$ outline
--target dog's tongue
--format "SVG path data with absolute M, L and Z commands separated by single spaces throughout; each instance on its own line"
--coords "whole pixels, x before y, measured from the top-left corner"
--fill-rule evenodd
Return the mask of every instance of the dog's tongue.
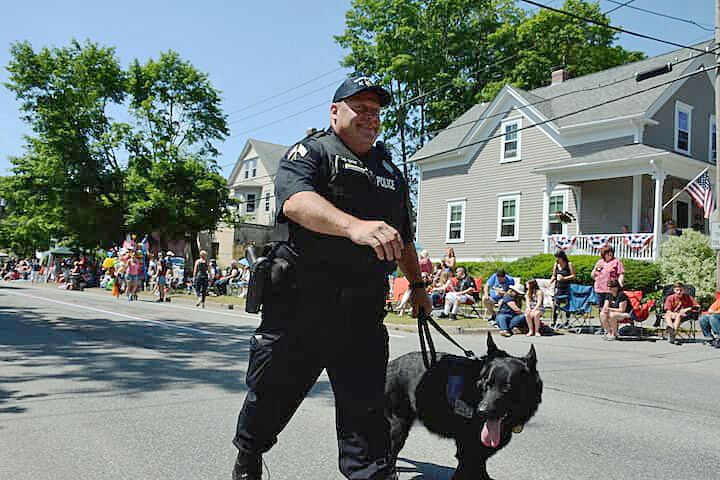
M 496 419 L 492 420 L 487 420 L 484 425 L 481 434 L 481 441 L 483 445 L 487 447 L 496 448 L 500 445 L 501 429 L 501 423 L 500 419 Z

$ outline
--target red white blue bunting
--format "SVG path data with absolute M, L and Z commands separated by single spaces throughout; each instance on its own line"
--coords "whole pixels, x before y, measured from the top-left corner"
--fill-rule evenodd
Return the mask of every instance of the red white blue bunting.
M 648 246 L 654 235 L 650 233 L 646 233 L 644 234 L 632 234 L 623 236 L 623 240 L 624 244 L 628 246 L 634 250 L 640 250 Z
M 597 249 L 602 249 L 608 246 L 611 237 L 608 235 L 589 235 L 589 241 L 592 248 Z
M 566 236 L 554 235 L 550 238 L 552 238 L 553 242 L 557 248 L 564 251 L 570 249 L 574 244 L 576 240 L 576 236 Z

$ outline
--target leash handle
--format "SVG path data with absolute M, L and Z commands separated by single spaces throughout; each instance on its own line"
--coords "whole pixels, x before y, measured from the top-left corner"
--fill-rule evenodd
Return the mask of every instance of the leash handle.
M 424 309 L 420 309 L 418 316 L 418 328 L 422 357 L 427 370 L 437 362 L 436 352 L 428 324 L 428 318 L 432 319 L 432 317 L 425 312 Z M 428 349 L 426 346 L 426 338 L 430 351 L 428 356 Z
M 465 349 L 457 342 L 435 321 L 433 317 L 421 309 L 418 316 L 418 323 L 421 347 L 423 354 L 423 358 L 428 368 L 428 363 L 434 364 L 436 360 L 434 346 L 431 337 L 428 324 L 430 324 L 444 336 L 450 342 L 461 350 L 468 359 L 477 359 L 473 351 Z M 430 363 L 426 358 L 426 353 L 423 336 L 427 336 L 429 345 L 430 345 L 433 356 Z

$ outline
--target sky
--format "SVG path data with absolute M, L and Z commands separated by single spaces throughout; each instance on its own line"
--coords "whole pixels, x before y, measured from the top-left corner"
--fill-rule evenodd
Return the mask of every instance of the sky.
M 219 147 L 219 163 L 225 176 L 229 174 L 248 138 L 292 146 L 309 127 L 324 128 L 328 123 L 329 102 L 336 88 L 350 71 L 340 67 L 340 61 L 347 53 L 335 43 L 333 36 L 343 34 L 346 14 L 352 0 L 317 0 L 311 3 L 292 0 L 266 0 L 258 3 L 245 0 L 126 0 L 122 2 L 105 2 L 94 0 L 29 0 L 10 2 L 6 0 L 0 22 L 0 84 L 8 81 L 9 50 L 12 43 L 28 40 L 34 48 L 67 46 L 74 39 L 113 47 L 124 68 L 137 58 L 142 63 L 172 49 L 207 75 L 213 86 L 222 92 L 223 108 L 228 117 L 230 136 Z M 714 23 L 714 0 L 635 0 L 611 13 L 612 24 L 636 32 L 687 45 L 711 38 L 714 33 L 688 23 L 656 16 L 629 8 L 633 6 L 696 22 L 711 30 Z M 7 89 L 0 85 L 0 175 L 9 174 L 10 156 L 22 155 L 23 135 L 31 132 L 20 118 L 17 101 Z M 629 50 L 638 50 L 651 57 L 677 48 L 670 45 L 622 34 L 617 43 Z M 600 0 L 601 10 L 608 11 L 619 6 L 617 2 Z M 537 0 L 555 7 L 562 6 L 563 0 Z M 522 8 L 535 9 L 521 2 Z

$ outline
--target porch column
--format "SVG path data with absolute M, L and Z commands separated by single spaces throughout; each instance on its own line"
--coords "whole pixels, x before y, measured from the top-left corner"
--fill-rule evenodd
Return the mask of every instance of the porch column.
M 640 225 L 641 210 L 642 190 L 642 175 L 634 175 L 633 178 L 632 205 L 632 220 L 631 231 L 634 233 L 638 233 Z
M 653 231 L 654 235 L 653 260 L 657 260 L 659 255 L 659 250 L 662 234 L 662 218 L 663 196 L 664 180 L 665 182 L 666 175 L 663 169 L 656 165 L 654 165 L 653 172 L 651 174 L 655 181 L 654 214 L 654 220 Z
M 571 186 L 571 189 L 574 195 L 575 200 L 576 212 L 576 235 L 582 235 L 581 224 L 582 196 L 582 190 L 580 186 Z
M 557 184 L 556 182 L 552 181 L 550 177 L 546 177 L 546 186 L 544 194 L 544 201 L 543 216 L 544 216 L 542 224 L 544 247 L 544 253 L 550 253 L 550 242 L 549 238 L 550 230 L 549 214 L 550 200 L 552 192 Z

